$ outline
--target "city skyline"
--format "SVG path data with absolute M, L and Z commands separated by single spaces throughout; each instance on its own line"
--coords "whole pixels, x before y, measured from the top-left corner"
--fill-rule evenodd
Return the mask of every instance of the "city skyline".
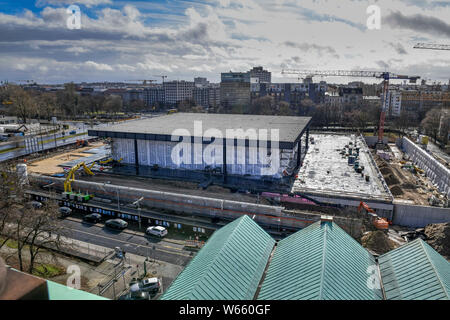
M 273 82 L 295 82 L 299 79 L 281 75 L 282 68 L 332 70 L 379 70 L 418 76 L 447 84 L 450 67 L 450 55 L 446 52 L 412 49 L 417 42 L 448 43 L 450 38 L 450 25 L 445 21 L 450 14 L 450 2 L 403 0 L 393 3 L 389 1 L 341 1 L 333 3 L 324 0 L 314 1 L 246 1 L 240 2 L 229 0 L 205 1 L 122 1 L 102 0 L 56 1 L 52 0 L 24 1 L 3 3 L 0 15 L 0 26 L 5 31 L 0 38 L 1 51 L 0 68 L 3 80 L 14 81 L 29 79 L 42 83 L 109 81 L 122 81 L 132 79 L 160 79 L 154 75 L 168 75 L 167 80 L 190 80 L 197 76 L 206 77 L 212 82 L 220 82 L 220 74 L 228 71 L 245 72 L 259 65 L 272 72 Z M 81 12 L 80 29 L 68 29 L 66 8 L 72 4 L 79 5 Z M 367 8 L 375 3 L 381 10 L 381 30 L 369 30 Z M 316 81 L 324 80 L 328 82 L 345 83 L 364 79 L 352 78 L 324 78 L 316 77 Z M 366 79 L 370 83 L 379 82 L 375 79 Z

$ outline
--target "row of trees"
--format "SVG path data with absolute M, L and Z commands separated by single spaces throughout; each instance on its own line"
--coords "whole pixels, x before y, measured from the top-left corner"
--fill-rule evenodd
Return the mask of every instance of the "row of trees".
M 76 93 L 76 88 L 73 83 L 65 84 L 65 89 L 55 92 L 42 92 L 34 90 L 25 90 L 19 86 L 9 85 L 0 92 L 0 100 L 11 102 L 6 114 L 17 116 L 24 124 L 30 118 L 50 120 L 54 116 L 62 118 L 71 119 L 88 114 L 93 114 L 101 112 L 115 113 L 123 111 L 122 97 L 115 95 L 110 95 L 106 96 L 100 95 L 80 95 Z
M 63 244 L 62 238 L 67 232 L 58 218 L 58 212 L 56 204 L 49 202 L 44 203 L 43 208 L 37 209 L 30 205 L 24 193 L 23 185 L 15 171 L 15 166 L 11 163 L 3 163 L 0 167 L 0 191 L 2 195 L 0 199 L 0 249 L 10 243 L 14 243 L 15 250 L 5 258 L 6 264 L 11 259 L 16 258 L 20 270 L 32 273 L 37 265 L 38 258 L 42 253 L 44 247 L 61 248 Z

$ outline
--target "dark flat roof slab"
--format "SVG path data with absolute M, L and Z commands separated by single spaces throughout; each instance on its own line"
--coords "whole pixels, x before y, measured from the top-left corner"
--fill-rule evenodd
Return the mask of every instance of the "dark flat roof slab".
M 202 121 L 202 133 L 209 129 L 214 128 L 219 129 L 225 137 L 226 129 L 242 129 L 245 131 L 249 129 L 255 129 L 257 133 L 262 129 L 268 129 L 268 137 L 270 141 L 270 129 L 279 129 L 279 138 L 282 143 L 292 144 L 298 140 L 307 128 L 312 117 L 279 116 L 248 115 L 234 114 L 216 114 L 194 113 L 178 113 L 174 114 L 122 123 L 108 127 L 89 130 L 89 135 L 94 136 L 120 138 L 171 141 L 171 137 L 176 129 L 187 129 L 193 138 L 194 134 L 194 121 Z

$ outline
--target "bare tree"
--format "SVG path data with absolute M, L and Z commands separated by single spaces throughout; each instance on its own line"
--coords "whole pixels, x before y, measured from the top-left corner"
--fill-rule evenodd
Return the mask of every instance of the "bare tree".
M 52 93 L 42 93 L 42 94 L 38 96 L 37 100 L 38 112 L 40 117 L 44 117 L 45 119 L 50 120 L 52 116 L 55 116 L 56 110 L 56 96 Z
M 434 108 L 427 112 L 425 118 L 422 120 L 421 125 L 424 129 L 426 133 L 432 137 L 436 143 L 438 137 L 441 120 L 442 111 L 438 108 Z
M 274 98 L 271 96 L 264 96 L 253 100 L 250 106 L 249 111 L 250 114 L 266 115 L 270 115 L 274 114 L 275 104 Z
M 58 213 L 57 206 L 51 202 L 45 202 L 41 209 L 35 209 L 31 206 L 25 205 L 21 207 L 17 206 L 13 209 L 13 217 L 12 221 L 15 227 L 14 237 L 17 242 L 17 255 L 19 263 L 19 267 L 21 271 L 25 271 L 25 261 L 24 256 L 26 251 L 28 254 L 28 266 L 27 271 L 32 274 L 38 257 L 41 253 L 43 248 L 50 248 L 58 250 L 63 246 L 62 238 L 65 234 L 65 230 L 61 222 L 58 218 Z
M 0 194 L 2 195 L 0 199 L 0 234 L 2 237 L 2 241 L 0 241 L 0 248 L 2 248 L 12 236 L 13 230 L 10 223 L 12 216 L 12 206 L 16 203 L 22 201 L 23 193 L 20 184 L 19 179 L 16 172 L 14 164 L 9 162 L 5 162 L 0 165 Z
M 28 118 L 35 114 L 37 109 L 35 101 L 31 95 L 20 87 L 16 86 L 11 86 L 10 91 L 11 89 L 10 98 L 11 96 L 12 106 L 11 113 L 14 114 L 25 123 Z

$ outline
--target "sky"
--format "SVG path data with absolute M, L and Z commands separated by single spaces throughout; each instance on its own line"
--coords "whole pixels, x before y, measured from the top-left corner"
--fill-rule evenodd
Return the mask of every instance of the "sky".
M 220 82 L 220 72 L 247 71 L 255 66 L 262 66 L 272 72 L 272 82 L 297 82 L 299 78 L 280 74 L 282 69 L 321 70 L 365 70 L 388 71 L 446 83 L 450 80 L 450 51 L 437 51 L 412 49 L 417 42 L 450 44 L 450 0 L 205 0 L 116 1 L 112 0 L 22 0 L 8 1 L 0 0 L 0 81 L 34 80 L 40 83 L 56 83 L 90 81 L 116 81 L 150 79 L 161 80 L 160 75 L 167 75 L 169 80 L 192 80 L 196 76 L 206 77 L 213 82 Z M 80 9 L 80 29 L 68 28 L 67 21 L 72 16 L 66 9 L 75 3 Z M 380 10 L 380 29 L 368 28 L 367 22 L 373 11 L 366 13 L 370 5 L 376 5 Z M 327 78 L 316 77 L 315 81 L 342 82 L 365 80 L 370 83 L 379 82 L 375 79 L 343 78 Z

